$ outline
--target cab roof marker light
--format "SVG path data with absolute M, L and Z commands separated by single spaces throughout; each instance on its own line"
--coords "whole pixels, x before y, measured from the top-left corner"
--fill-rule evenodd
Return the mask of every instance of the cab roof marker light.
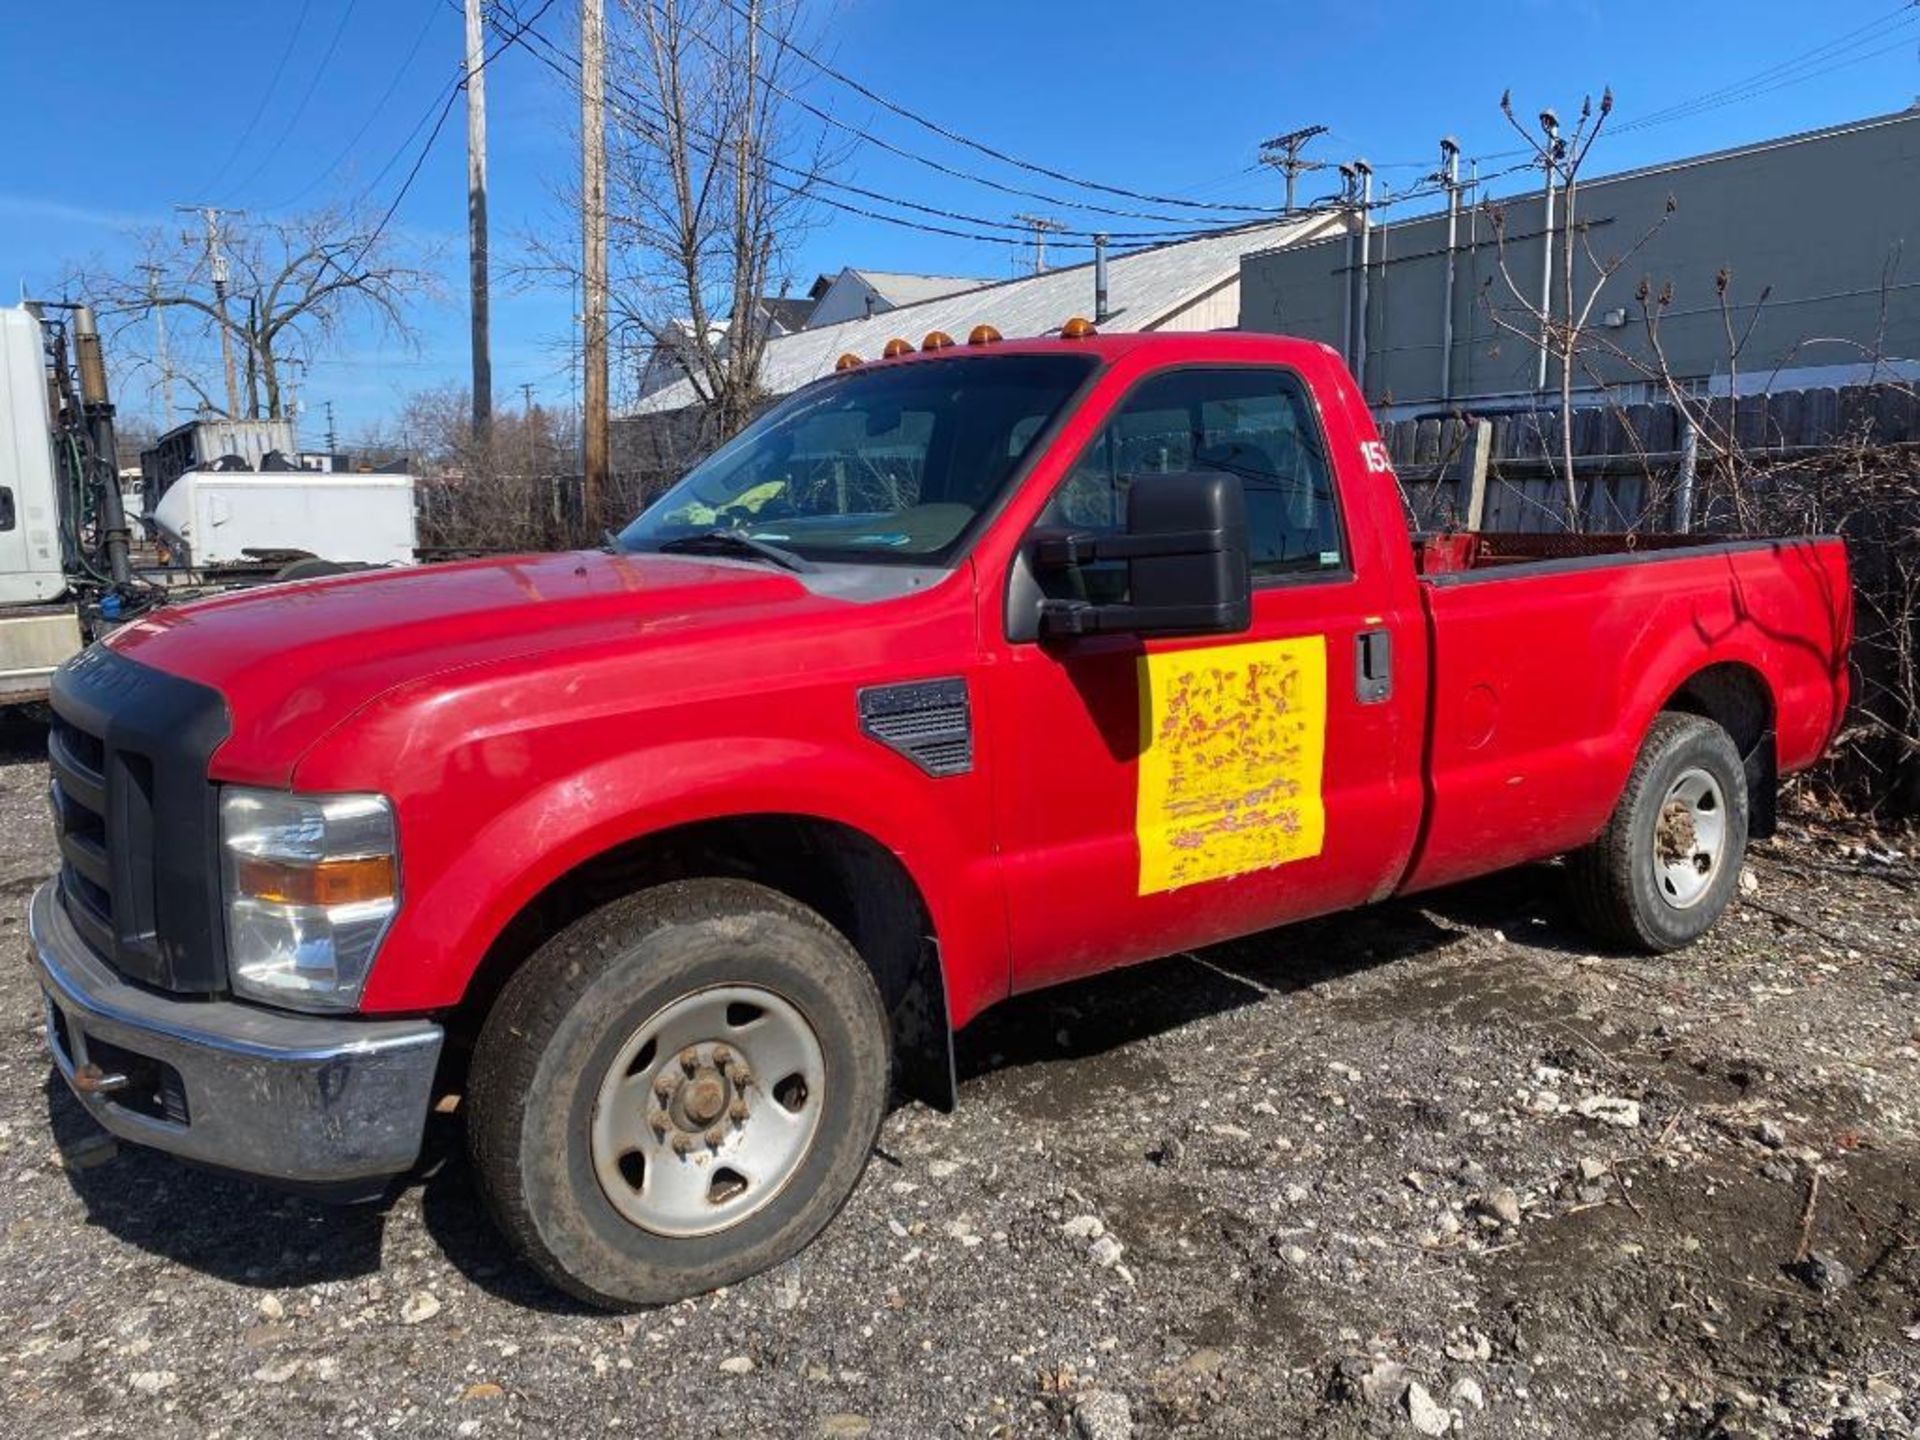
M 930 352 L 952 347 L 954 343 L 953 338 L 944 331 L 932 330 L 922 340 L 921 350 Z
M 998 342 L 1002 339 L 1001 333 L 992 325 L 983 323 L 972 328 L 967 341 L 970 346 L 982 346 Z
M 1094 324 L 1081 316 L 1075 316 L 1068 319 L 1060 329 L 1061 339 L 1076 340 L 1097 336 L 1098 332 Z
M 852 352 L 846 352 L 839 356 L 834 367 L 836 372 L 858 368 L 863 362 L 860 356 Z
M 896 337 L 887 342 L 883 351 L 883 358 L 888 359 L 896 358 L 902 355 L 913 353 L 914 347 L 906 339 Z

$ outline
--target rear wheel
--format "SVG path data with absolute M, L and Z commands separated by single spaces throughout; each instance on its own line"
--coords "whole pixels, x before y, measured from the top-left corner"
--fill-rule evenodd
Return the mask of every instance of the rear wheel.
M 1730 902 L 1745 854 L 1749 824 L 1749 802 L 1744 765 L 1728 733 L 1713 721 L 1690 714 L 1662 713 L 1650 729 L 1619 802 L 1599 838 L 1569 861 L 1574 897 L 1583 921 L 1600 935 L 1622 945 L 1653 952 L 1672 950 L 1690 942 L 1710 928 Z
M 740 880 L 703 880 L 672 883 L 610 904 L 555 935 L 510 981 L 489 1015 L 473 1058 L 468 1137 L 481 1187 L 497 1223 L 551 1282 L 592 1303 L 613 1306 L 666 1302 L 737 1280 L 795 1254 L 833 1217 L 860 1177 L 884 1112 L 891 1066 L 887 1022 L 871 973 L 845 939 L 817 914 L 776 892 Z

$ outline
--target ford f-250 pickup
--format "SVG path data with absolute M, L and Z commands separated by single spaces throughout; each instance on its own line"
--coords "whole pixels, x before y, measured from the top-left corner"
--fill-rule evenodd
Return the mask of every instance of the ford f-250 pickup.
M 1081 321 L 1042 341 L 929 338 L 827 376 L 773 408 L 595 552 L 538 555 L 317 580 L 155 611 L 86 651 L 56 676 L 50 744 L 61 869 L 31 900 L 31 939 L 55 1065 L 108 1131 L 201 1163 L 344 1194 L 376 1192 L 415 1162 L 429 1108 L 457 1093 L 477 1182 L 504 1234 L 556 1285 L 606 1306 L 658 1302 L 738 1279 L 804 1247 L 853 1190 L 895 1088 L 951 1102 L 950 1034 L 1009 994 L 1564 853 L 1577 912 L 1615 945 L 1669 951 L 1699 936 L 1730 902 L 1748 839 L 1769 824 L 1777 778 L 1818 758 L 1845 709 L 1851 592 L 1840 542 L 1409 534 L 1397 482 L 1361 395 L 1325 346 L 1246 334 L 1098 337 Z

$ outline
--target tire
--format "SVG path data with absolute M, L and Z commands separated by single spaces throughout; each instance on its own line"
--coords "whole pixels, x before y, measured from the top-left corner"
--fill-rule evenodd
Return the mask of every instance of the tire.
M 861 1177 L 885 1112 L 892 1064 L 888 1023 L 872 974 L 844 937 L 811 909 L 745 880 L 676 881 L 607 904 L 557 933 L 510 978 L 483 1025 L 470 1071 L 468 1143 L 483 1198 L 500 1229 L 545 1279 L 584 1302 L 615 1309 L 669 1302 L 740 1280 L 796 1254 L 830 1222 Z M 723 1048 L 688 1040 L 713 1030 Z
M 1735 891 L 1749 836 L 1750 804 L 1743 761 L 1726 731 L 1710 720 L 1689 714 L 1667 712 L 1656 716 L 1609 822 L 1593 843 L 1569 859 L 1573 898 L 1583 923 L 1601 938 L 1628 948 L 1656 954 L 1686 946 L 1710 928 L 1723 912 Z M 1709 843 L 1714 814 L 1720 815 L 1717 842 Z

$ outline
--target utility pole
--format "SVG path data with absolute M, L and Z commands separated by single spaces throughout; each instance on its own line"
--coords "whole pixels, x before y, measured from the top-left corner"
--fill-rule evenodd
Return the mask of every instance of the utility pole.
M 582 175 L 584 364 L 583 517 L 590 530 L 603 524 L 602 499 L 611 477 L 611 459 L 608 381 L 608 300 L 604 104 L 604 0 L 581 0 Z
M 1543 253 L 1540 310 L 1541 330 L 1536 378 L 1536 390 L 1545 391 L 1548 381 L 1548 366 L 1552 335 L 1553 240 L 1555 227 L 1555 197 L 1557 161 L 1561 152 L 1557 114 L 1551 109 L 1542 110 L 1539 119 L 1547 140 L 1542 154 L 1544 181 L 1542 239 Z
M 532 384 L 524 381 L 520 386 L 523 399 L 521 426 L 523 434 L 524 464 L 525 475 L 530 478 L 535 474 L 535 438 L 532 420 L 533 411 Z
M 1034 231 L 1034 253 L 1032 273 L 1037 275 L 1046 271 L 1045 255 L 1046 235 L 1050 232 L 1062 232 L 1068 228 L 1064 223 L 1054 218 L 1030 213 L 1019 213 L 1011 217 L 1018 223 Z
M 1296 209 L 1296 183 L 1299 175 L 1326 167 L 1324 162 L 1303 159 L 1300 152 L 1310 140 L 1328 131 L 1326 126 L 1317 124 L 1291 131 L 1262 142 L 1260 162 L 1279 170 L 1284 177 L 1285 187 L 1284 211 L 1290 215 Z
M 1373 169 L 1365 159 L 1355 159 L 1352 168 L 1359 178 L 1360 190 L 1360 219 L 1354 373 L 1364 400 L 1366 393 L 1366 371 L 1370 299 L 1371 213 L 1373 202 Z
M 323 403 L 327 423 L 326 434 L 326 445 L 329 456 L 336 455 L 338 451 L 338 441 L 335 423 L 333 402 L 329 399 Z
M 1445 278 L 1442 322 L 1441 399 L 1451 399 L 1453 384 L 1453 355 L 1457 236 L 1461 189 L 1459 181 L 1459 145 L 1450 135 L 1441 140 L 1441 166 L 1434 176 L 1445 188 L 1448 203 Z
M 200 215 L 204 225 L 204 243 L 209 265 L 219 327 L 227 402 L 227 417 L 237 419 L 240 406 L 238 381 L 227 302 L 230 273 L 224 249 L 221 225 L 223 217 L 241 218 L 247 212 L 207 205 L 175 204 L 175 210 Z
M 472 396 L 472 432 L 476 447 L 485 447 L 491 427 L 491 391 L 485 82 L 483 0 L 465 0 L 465 53 L 464 64 L 467 110 Z
M 147 276 L 147 297 L 153 320 L 155 336 L 155 353 L 160 372 L 161 396 L 161 432 L 166 432 L 172 426 L 172 379 L 163 309 L 157 304 L 158 292 L 158 275 L 163 267 L 150 262 L 138 266 Z

